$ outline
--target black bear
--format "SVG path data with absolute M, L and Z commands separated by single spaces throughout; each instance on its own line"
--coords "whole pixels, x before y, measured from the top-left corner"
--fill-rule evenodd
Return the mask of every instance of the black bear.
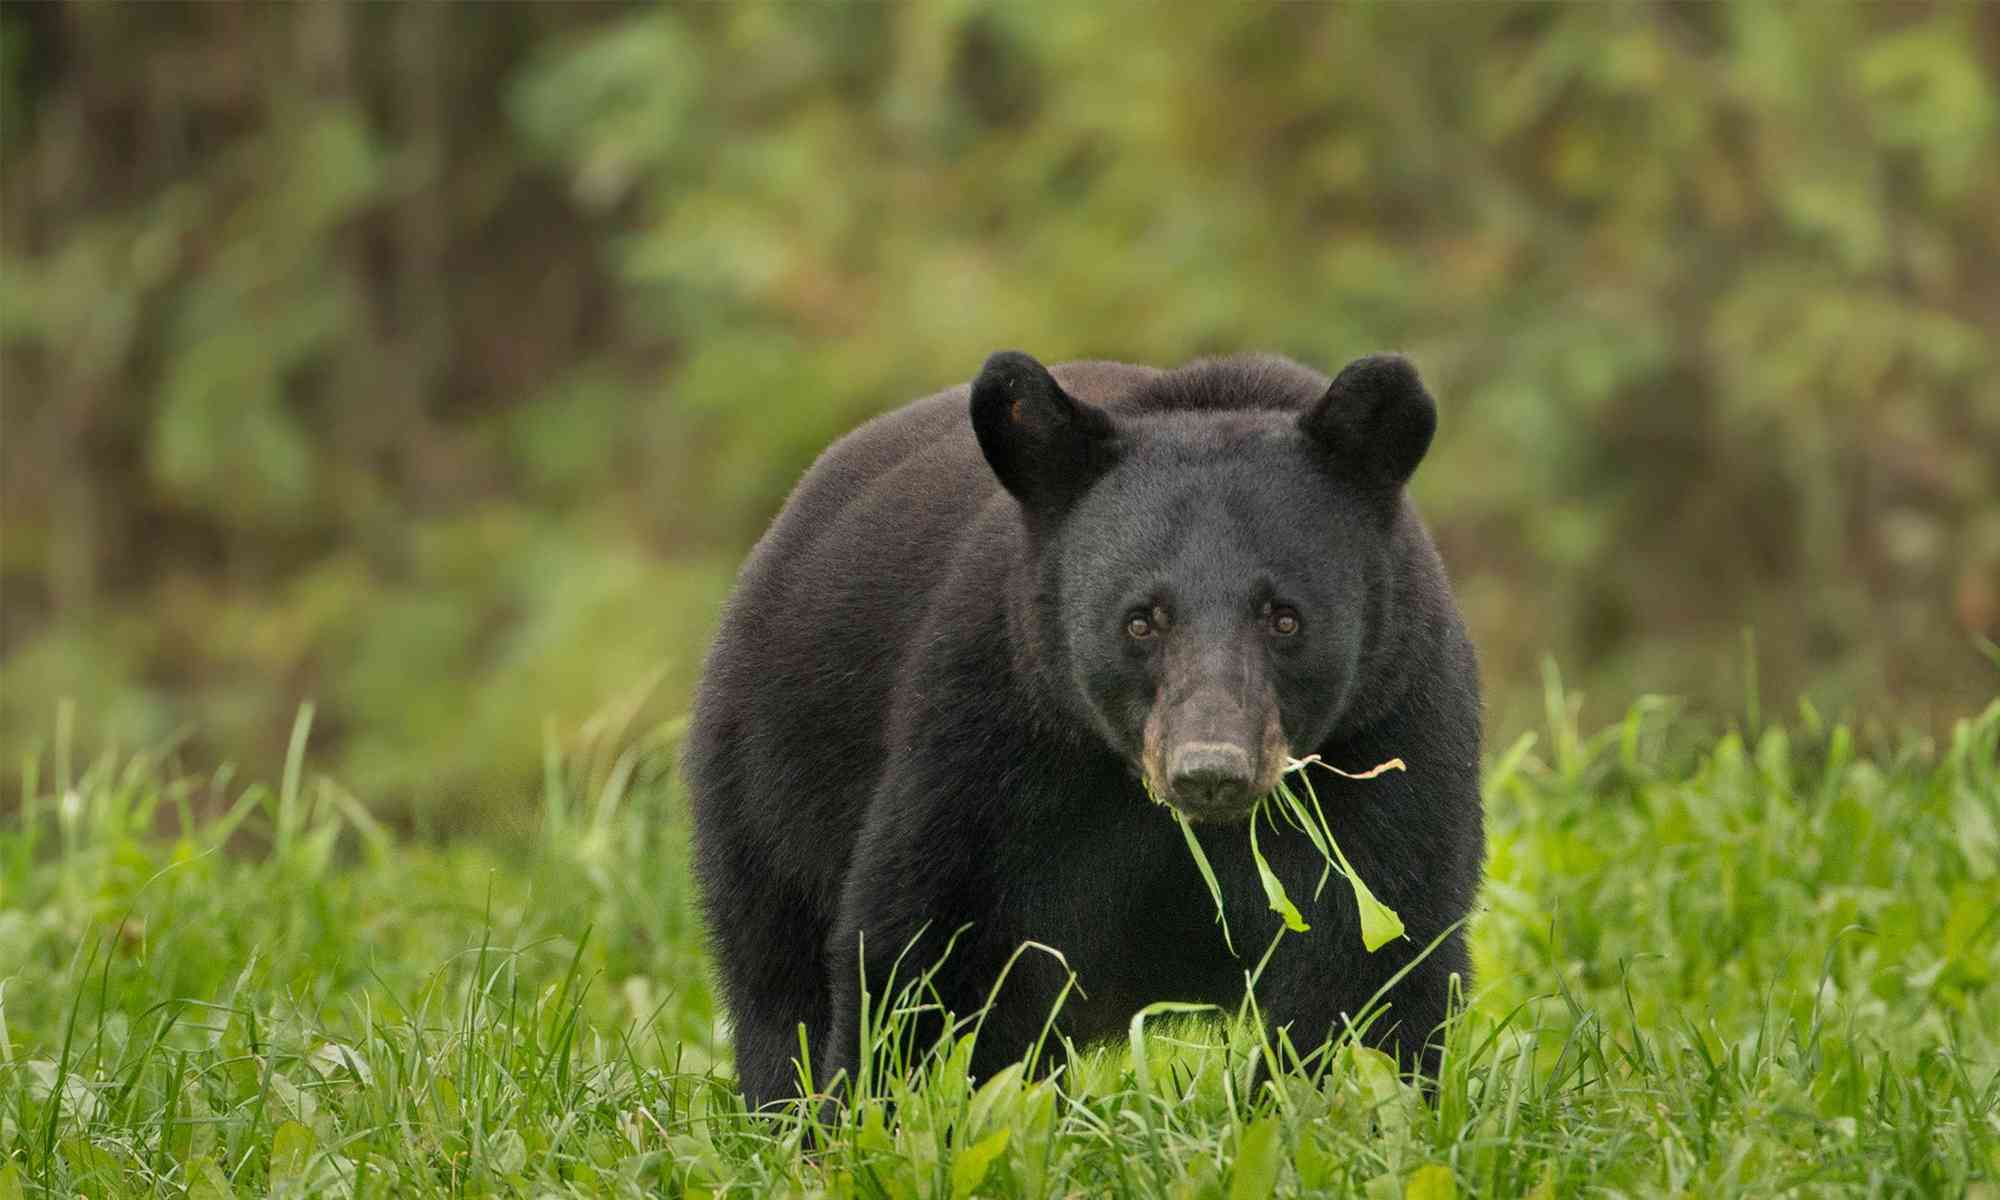
M 1307 837 L 1282 825 L 1259 844 L 1311 928 L 1285 937 L 1255 986 L 1262 1016 L 1304 1050 L 1333 1033 L 1474 904 L 1485 851 L 1478 777 L 1480 715 L 1475 658 L 1436 550 L 1403 489 L 1434 436 L 1436 407 L 1411 364 L 1396 355 L 1358 359 L 1331 379 L 1280 357 L 1201 360 L 1170 372 L 1102 361 L 1046 367 L 1024 353 L 992 355 L 973 382 L 873 419 L 822 454 L 746 562 L 704 670 L 684 757 L 694 816 L 694 866 L 732 1023 L 741 1088 L 753 1107 L 798 1095 L 799 1028 L 807 1034 L 816 1084 L 857 1066 L 864 978 L 875 1013 L 900 958 L 902 981 L 936 961 L 935 993 L 962 1018 L 992 999 L 971 1060 L 976 1076 L 1018 1059 L 1053 1028 L 1078 1043 L 1122 1031 L 1137 1008 L 1160 999 L 1238 1004 L 1253 962 L 1277 931 L 1249 850 L 1245 819 L 1294 754 L 1356 771 L 1399 757 L 1408 769 L 1361 782 L 1314 775 L 1328 824 L 1359 876 L 1405 920 L 1407 936 L 1372 953 L 1363 947 L 1354 892 L 1337 876 L 1309 903 L 1326 863 Z M 1408 1063 L 1431 1062 L 1453 975 L 1470 971 L 1462 926 L 1386 992 L 1387 1009 L 1367 1036 Z M 1178 823 L 1148 792 L 1189 816 L 1223 892 L 1234 953 Z M 1029 940 L 1060 950 L 1077 984 L 1051 955 L 1021 953 L 995 997 L 1002 966 Z

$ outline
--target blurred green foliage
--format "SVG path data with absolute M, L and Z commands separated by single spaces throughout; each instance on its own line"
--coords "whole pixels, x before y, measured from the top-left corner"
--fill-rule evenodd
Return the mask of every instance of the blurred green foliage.
M 1475 624 L 1501 729 L 1532 717 L 1535 659 L 1551 651 L 1605 699 L 1644 689 L 1734 705 L 1745 691 L 1742 631 L 1753 627 L 1765 691 L 1934 728 L 1996 690 L 1975 638 L 2000 636 L 2000 154 L 2000 6 L 1468 6 L 1042 7 L 954 2 L 887 6 L 49 6 L 0 8 L 0 403 L 1 751 L 16 759 L 71 696 L 96 735 L 148 739 L 191 725 L 191 754 L 275 761 L 299 700 L 319 700 L 321 746 L 362 795 L 478 803 L 516 794 L 540 758 L 545 721 L 564 732 L 616 696 L 659 718 L 679 711 L 733 565 L 821 446 L 870 414 L 966 378 L 993 348 L 1173 364 L 1204 353 L 1273 348 L 1325 368 L 1382 347 L 1415 354 L 1444 404 L 1444 432 L 1418 487 Z

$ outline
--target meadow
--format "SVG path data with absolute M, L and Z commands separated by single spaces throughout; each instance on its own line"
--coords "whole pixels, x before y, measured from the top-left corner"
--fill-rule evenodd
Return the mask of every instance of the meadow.
M 1053 1048 L 1054 1075 L 966 1082 L 963 1037 L 915 1080 L 883 1076 L 832 1126 L 804 1107 L 779 1121 L 747 1117 L 736 1098 L 686 871 L 685 811 L 672 766 L 676 726 L 633 730 L 610 718 L 547 754 L 543 785 L 488 835 L 445 840 L 379 824 L 364 800 L 312 769 L 310 708 L 302 713 L 276 785 L 178 772 L 173 745 L 80 752 L 65 710 L 40 753 L 18 764 L 25 808 L 0 831 L 0 1200 L 82 1197 L 660 1195 L 1366 1197 L 1653 1195 L 2000 1196 L 2000 700 L 1941 739 L 1867 740 L 1811 711 L 1709 725 L 1662 700 L 1644 700 L 1608 729 L 1580 730 L 1577 703 L 1551 678 L 1543 729 L 1491 750 L 1485 781 L 1492 841 L 1487 892 L 1474 928 L 1478 971 L 1431 1092 L 1397 1077 L 1387 1059 L 1345 1043 L 1320 1048 L 1253 1089 L 1252 1059 L 1273 1049 L 1244 1023 L 1161 1009 L 1116 1045 Z

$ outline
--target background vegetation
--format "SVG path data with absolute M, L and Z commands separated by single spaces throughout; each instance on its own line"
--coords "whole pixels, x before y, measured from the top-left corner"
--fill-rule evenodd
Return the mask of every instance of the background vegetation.
M 954 2 L 898 5 L 49 5 L 0 8 L 0 504 L 0 753 L 46 744 L 59 698 L 75 698 L 80 743 L 185 736 L 184 759 L 274 768 L 299 701 L 317 699 L 322 757 L 370 803 L 448 818 L 525 797 L 551 726 L 563 738 L 617 696 L 641 727 L 677 715 L 732 568 L 818 448 L 871 413 L 966 378 L 992 348 L 1173 363 L 1204 353 L 1273 348 L 1326 368 L 1384 346 L 1414 353 L 1446 406 L 1443 439 L 1418 484 L 1484 649 L 1497 733 L 1522 729 L 1536 710 L 1535 661 L 1552 652 L 1600 698 L 1658 690 L 1736 706 L 1752 628 L 1765 692 L 1938 732 L 1995 690 L 1974 637 L 2000 634 L 2000 7 L 1989 4 L 1755 6 L 1457 5 L 1049 7 Z

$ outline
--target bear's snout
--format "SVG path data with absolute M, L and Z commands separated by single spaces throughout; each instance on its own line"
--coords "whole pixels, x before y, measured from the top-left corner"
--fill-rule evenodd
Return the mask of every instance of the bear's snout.
M 1193 821 L 1235 822 L 1246 818 L 1262 796 L 1273 789 L 1286 756 L 1277 697 L 1265 673 L 1261 647 L 1234 632 L 1191 620 L 1167 640 L 1164 671 L 1143 731 L 1141 766 L 1149 795 L 1167 802 Z
M 1261 797 L 1272 789 L 1287 754 L 1274 699 L 1266 688 L 1265 703 L 1252 710 L 1221 698 L 1211 690 L 1179 703 L 1157 702 L 1146 724 L 1141 767 L 1150 795 L 1169 803 L 1192 820 L 1230 822 L 1245 819 Z
M 1215 820 L 1244 816 L 1253 800 L 1253 760 L 1249 748 L 1226 742 L 1204 741 L 1183 744 L 1170 753 L 1168 766 L 1171 796 L 1175 805 L 1192 815 Z

